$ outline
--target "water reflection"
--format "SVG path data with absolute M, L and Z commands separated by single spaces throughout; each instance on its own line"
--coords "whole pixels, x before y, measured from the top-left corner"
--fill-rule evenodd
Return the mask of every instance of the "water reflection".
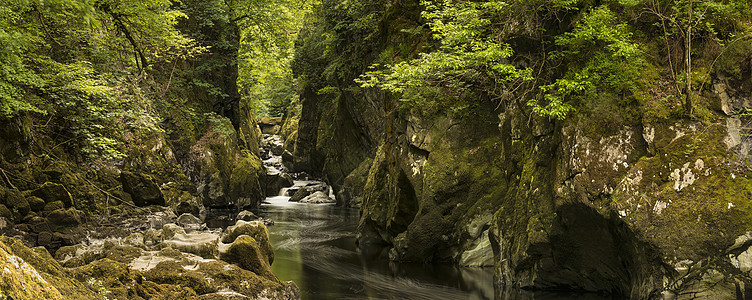
M 339 208 L 332 205 L 316 205 L 289 203 L 286 197 L 269 197 L 259 213 L 276 221 L 270 228 L 270 237 L 275 253 L 275 260 L 272 266 L 274 273 L 282 280 L 292 280 L 300 287 L 303 299 L 494 299 L 493 273 L 491 269 L 467 268 L 458 268 L 452 265 L 399 264 L 389 263 L 384 249 L 368 249 L 360 252 L 355 245 L 355 233 L 359 216 L 358 209 Z

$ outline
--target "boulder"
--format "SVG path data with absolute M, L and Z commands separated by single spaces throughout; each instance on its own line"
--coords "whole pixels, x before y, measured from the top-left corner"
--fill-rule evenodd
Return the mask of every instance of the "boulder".
M 194 254 L 206 259 L 212 259 L 217 258 L 218 250 L 218 241 L 219 237 L 215 234 L 204 232 L 200 233 L 196 232 L 197 233 L 175 233 L 170 239 L 166 239 L 161 243 L 160 247 L 169 247 L 184 252 Z
M 51 227 L 56 228 L 61 228 L 77 226 L 81 224 L 81 213 L 72 207 L 67 209 L 58 209 L 49 213 L 47 216 L 47 219 Z
M 177 220 L 177 224 L 183 227 L 184 229 L 189 230 L 197 230 L 201 228 L 202 222 L 200 219 L 192 214 L 188 213 L 183 213 L 185 214 L 180 215 Z
M 311 194 L 312 193 L 305 188 L 301 188 L 294 192 L 294 193 L 289 200 L 291 202 L 298 202 Z
M 269 259 L 268 263 L 272 264 L 274 256 L 271 244 L 270 245 L 268 229 L 267 229 L 263 222 L 256 221 L 246 222 L 239 219 L 234 226 L 231 226 L 226 229 L 221 238 L 222 243 L 233 243 L 240 235 L 247 235 L 253 237 L 258 243 L 265 257 Z
M 43 211 L 47 212 L 51 212 L 60 209 L 64 209 L 65 207 L 64 203 L 60 201 L 52 201 L 54 202 L 50 202 L 46 203 L 43 209 Z
M 220 259 L 227 262 L 235 264 L 242 268 L 253 272 L 264 277 L 273 277 L 269 261 L 271 260 L 267 257 L 256 239 L 247 235 L 241 235 L 236 239 L 222 252 L 220 252 Z
M 176 207 L 175 212 L 177 215 L 181 215 L 187 213 L 195 215 L 198 215 L 199 211 L 199 209 L 196 205 L 183 201 L 185 202 L 180 202 Z
M 1 204 L 0 205 L 0 217 L 4 218 L 9 221 L 13 219 L 13 215 L 12 213 L 5 205 Z
M 31 210 L 37 212 L 42 211 L 44 208 L 46 204 L 44 200 L 36 196 L 30 196 L 26 198 L 26 199 L 28 203 Z
M 316 191 L 316 192 L 312 194 L 307 196 L 299 201 L 299 203 L 320 204 L 335 203 L 336 201 L 324 193 L 320 191 Z
M 271 174 L 267 174 L 266 179 L 266 196 L 276 196 L 281 189 L 286 187 L 290 187 L 294 185 L 293 179 L 288 173 L 279 173 Z
M 260 217 L 259 217 L 252 212 L 250 211 L 245 210 L 243 211 L 242 211 L 237 215 L 236 220 L 250 221 L 254 221 L 260 219 Z
M 16 190 L 8 190 L 5 197 L 4 202 L 7 208 L 12 211 L 17 212 L 21 218 L 29 213 L 30 207 L 28 202 L 20 191 Z
M 47 203 L 58 201 L 62 202 L 66 206 L 64 207 L 69 207 L 73 205 L 73 201 L 71 195 L 63 185 L 55 183 L 50 182 L 46 182 L 30 194 L 37 197 L 43 199 Z
M 130 171 L 123 171 L 120 175 L 120 181 L 123 186 L 123 190 L 127 193 L 130 194 L 134 204 L 140 206 L 158 205 L 163 206 L 165 205 L 165 199 L 158 185 L 154 183 L 150 176 L 145 174 L 129 172 Z

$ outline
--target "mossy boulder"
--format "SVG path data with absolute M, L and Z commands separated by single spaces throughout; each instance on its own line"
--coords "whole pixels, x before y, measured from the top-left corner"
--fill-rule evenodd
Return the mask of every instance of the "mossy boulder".
M 82 218 L 82 213 L 72 207 L 67 209 L 58 209 L 51 212 L 47 215 L 47 219 L 49 223 L 53 228 L 60 229 L 64 228 L 77 226 L 82 223 L 81 216 Z
M 163 206 L 165 205 L 165 199 L 159 187 L 149 175 L 127 171 L 123 171 L 119 178 L 125 192 L 131 195 L 131 197 L 135 205 L 140 206 L 158 205 Z
M 31 196 L 26 198 L 26 199 L 29 204 L 30 209 L 35 212 L 38 212 L 43 210 L 46 204 L 44 200 L 38 197 L 34 196 Z
M 0 278 L 0 289 L 5 296 L 11 296 L 15 299 L 94 299 L 99 297 L 85 285 L 76 279 L 65 269 L 56 262 L 45 249 L 41 248 L 30 249 L 21 242 L 9 237 L 0 237 L 0 270 L 3 274 Z
M 38 188 L 31 192 L 31 195 L 38 197 L 42 199 L 47 203 L 55 202 L 56 201 L 60 201 L 67 207 L 71 207 L 73 204 L 73 200 L 70 193 L 68 191 L 63 185 L 56 183 L 46 182 Z
M 254 238 L 262 251 L 263 255 L 268 258 L 268 263 L 271 264 L 274 258 L 273 250 L 270 242 L 268 229 L 266 227 L 261 221 L 251 221 L 249 222 L 238 220 L 235 225 L 228 227 L 223 234 L 221 238 L 222 243 L 233 243 L 239 236 L 244 235 L 250 236 Z
M 30 206 L 28 202 L 21 192 L 17 190 L 14 189 L 6 191 L 4 201 L 3 201 L 7 208 L 14 212 L 17 216 L 19 221 L 31 211 Z
M 264 194 L 264 188 L 262 184 L 264 181 L 265 171 L 260 159 L 255 155 L 244 149 L 238 158 L 237 163 L 233 169 L 230 178 L 228 195 L 231 199 L 235 199 L 234 207 L 239 208 L 256 208 L 260 203 Z
M 46 203 L 43 209 L 44 212 L 50 212 L 61 209 L 64 209 L 65 207 L 64 203 L 61 201 L 52 201 L 54 202 L 50 202 Z
M 227 262 L 235 264 L 242 268 L 253 272 L 261 276 L 269 278 L 273 278 L 274 274 L 272 273 L 270 263 L 271 259 L 266 255 L 266 251 L 262 250 L 257 240 L 247 235 L 241 235 L 234 240 L 224 251 L 220 253 L 220 259 Z

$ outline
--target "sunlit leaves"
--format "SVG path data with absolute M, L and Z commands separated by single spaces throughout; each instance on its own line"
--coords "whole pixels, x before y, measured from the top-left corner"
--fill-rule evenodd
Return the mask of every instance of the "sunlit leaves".
M 373 70 L 368 72 L 355 81 L 363 87 L 372 87 L 377 86 L 385 90 L 400 94 L 404 97 L 419 95 L 420 91 L 407 93 L 410 89 L 439 88 L 446 89 L 448 94 L 461 95 L 467 91 L 470 81 L 492 81 L 503 84 L 514 81 L 526 81 L 532 79 L 531 70 L 516 67 L 507 61 L 515 53 L 510 46 L 499 39 L 491 20 L 508 6 L 502 1 L 489 1 L 477 2 L 442 0 L 439 1 L 421 1 L 425 9 L 421 15 L 427 19 L 434 39 L 440 42 L 439 49 L 426 53 L 421 53 L 417 58 L 382 67 L 377 65 L 372 66 Z

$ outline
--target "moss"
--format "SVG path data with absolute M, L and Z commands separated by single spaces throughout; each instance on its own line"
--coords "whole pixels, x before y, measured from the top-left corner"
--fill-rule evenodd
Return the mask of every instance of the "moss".
M 67 189 L 63 185 L 55 183 L 50 182 L 46 182 L 38 188 L 32 192 L 32 195 L 44 199 L 48 203 L 57 201 L 61 201 L 67 208 L 73 205 L 73 201 L 71 196 Z
M 744 233 L 752 224 L 752 208 L 746 200 L 752 198 L 752 182 L 744 176 L 732 176 L 727 164 L 727 153 L 723 143 L 725 132 L 722 126 L 713 124 L 692 133 L 673 139 L 664 146 L 656 149 L 657 155 L 637 162 L 624 182 L 619 185 L 615 194 L 613 205 L 615 210 L 621 211 L 626 215 L 625 219 L 638 234 L 661 249 L 665 256 L 679 260 L 686 259 L 696 260 L 715 255 L 719 249 L 724 249 L 737 236 Z
M 30 249 L 17 240 L 7 237 L 0 237 L 0 264 L 4 264 L 8 270 L 17 274 L 7 274 L 0 277 L 0 288 L 8 294 L 12 294 L 17 299 L 93 299 L 97 296 L 80 282 L 74 279 L 72 275 L 55 261 L 45 249 L 41 248 Z M 22 268 L 15 268 L 16 263 Z M 13 259 L 15 263 L 8 260 Z
M 261 248 L 261 243 L 252 237 L 247 235 L 241 235 L 229 246 L 225 252 L 221 253 L 220 258 L 227 262 L 236 264 L 243 269 L 251 271 L 260 276 L 268 278 L 274 278 L 274 274 L 272 273 L 270 263 L 272 259 L 265 254 L 265 252 Z
M 232 171 L 229 182 L 229 196 L 233 199 L 238 199 L 236 203 L 238 208 L 255 208 L 260 204 L 261 198 L 264 194 L 262 182 L 264 182 L 265 170 L 259 158 L 248 151 L 244 150 L 238 160 Z

